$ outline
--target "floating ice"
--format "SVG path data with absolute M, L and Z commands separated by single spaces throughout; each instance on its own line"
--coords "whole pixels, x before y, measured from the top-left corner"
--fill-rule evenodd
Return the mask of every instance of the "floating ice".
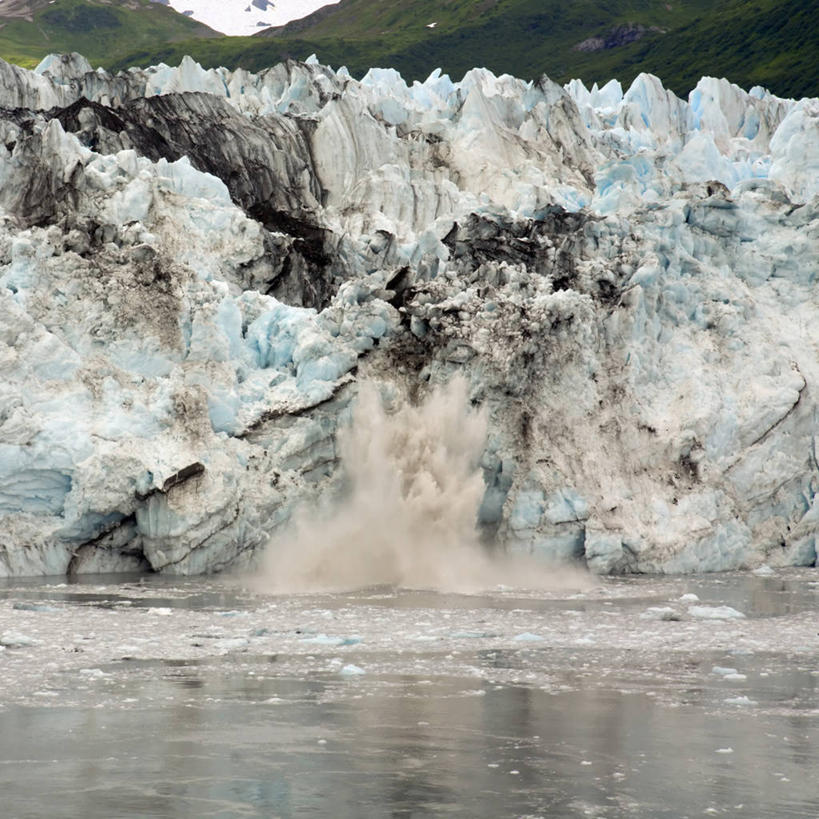
M 99 679 L 110 676 L 99 668 L 83 668 L 78 671 L 84 677 L 94 679 Z
M 300 640 L 301 643 L 310 644 L 332 646 L 348 646 L 355 645 L 361 642 L 361 637 L 355 637 L 329 636 L 325 634 L 318 634 L 316 636 Z
M 18 648 L 34 646 L 38 644 L 37 640 L 17 631 L 5 631 L 0 637 L 0 646 L 8 648 Z
M 60 611 L 59 608 L 46 604 L 19 602 L 13 603 L 13 609 L 22 611 L 43 612 L 51 613 Z
M 746 618 L 744 614 L 733 608 L 728 606 L 691 606 L 688 610 L 689 614 L 694 618 L 719 620 L 738 619 Z
M 236 638 L 228 638 L 216 640 L 216 645 L 222 652 L 231 652 L 246 649 L 249 644 L 249 639 L 238 637 Z

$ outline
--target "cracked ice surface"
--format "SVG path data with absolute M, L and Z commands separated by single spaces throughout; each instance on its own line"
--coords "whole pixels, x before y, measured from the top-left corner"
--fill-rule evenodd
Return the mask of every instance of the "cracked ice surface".
M 283 64 L 260 73 L 203 69 L 191 60 L 110 76 L 75 56 L 46 58 L 34 73 L 0 63 L 0 208 L 0 575 L 54 574 L 143 569 L 185 574 L 214 571 L 247 559 L 302 506 L 339 494 L 345 483 L 335 441 L 364 380 L 379 385 L 387 403 L 415 398 L 459 373 L 469 381 L 470 401 L 488 412 L 488 436 L 480 464 L 486 489 L 477 516 L 484 536 L 509 551 L 583 562 L 596 572 L 689 572 L 815 563 L 819 476 L 816 447 L 819 124 L 818 100 L 786 100 L 705 77 L 685 101 L 673 96 L 655 77 L 640 75 L 629 89 L 525 82 L 476 68 L 457 83 L 438 72 L 408 87 L 394 71 L 374 69 L 360 81 L 312 62 Z

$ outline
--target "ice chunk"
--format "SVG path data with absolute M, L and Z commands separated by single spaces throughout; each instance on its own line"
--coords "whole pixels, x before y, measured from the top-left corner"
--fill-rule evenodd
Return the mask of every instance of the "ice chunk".
M 12 608 L 16 610 L 38 612 L 57 612 L 61 609 L 47 604 L 20 602 L 14 603 Z
M 524 632 L 515 636 L 514 640 L 518 642 L 539 642 L 544 640 L 543 636 L 529 632 Z
M 692 606 L 687 610 L 692 617 L 702 619 L 724 620 L 745 618 L 744 614 L 733 608 L 728 606 Z
M 747 706 L 752 706 L 756 704 L 756 702 L 745 695 L 740 696 L 727 698 L 723 701 L 728 705 Z
M 738 672 L 737 669 L 729 667 L 714 666 L 712 669 L 712 673 L 720 676 L 727 681 L 743 681 L 747 679 L 747 675 Z
M 102 669 L 98 668 L 84 668 L 79 670 L 79 674 L 86 678 L 95 679 L 99 679 L 104 678 L 111 675 L 105 673 Z
M 752 573 L 757 576 L 764 577 L 773 576 L 775 573 L 773 569 L 766 564 L 755 568 Z
M 241 650 L 247 648 L 249 644 L 249 640 L 245 638 L 236 637 L 238 638 L 227 638 L 218 640 L 215 645 L 222 651 L 229 652 Z
M 0 637 L 0 645 L 9 648 L 16 648 L 29 647 L 37 645 L 38 641 L 20 632 L 10 630 L 3 633 Z
M 325 634 L 318 634 L 318 635 L 300 640 L 301 643 L 318 645 L 335 646 L 339 646 L 344 644 L 344 638 L 336 636 L 329 636 Z

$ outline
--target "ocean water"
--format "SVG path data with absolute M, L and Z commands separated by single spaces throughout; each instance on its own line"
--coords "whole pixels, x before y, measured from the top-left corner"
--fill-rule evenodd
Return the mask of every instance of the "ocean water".
M 313 817 L 697 817 L 702 816 L 819 817 L 819 576 L 814 570 L 784 570 L 767 577 L 733 574 L 688 578 L 604 579 L 587 588 L 531 592 L 508 588 L 467 595 L 375 588 L 353 593 L 288 595 L 266 593 L 234 579 L 90 578 L 81 583 L 6 580 L 0 592 L 0 766 L 1 811 L 5 817 Z

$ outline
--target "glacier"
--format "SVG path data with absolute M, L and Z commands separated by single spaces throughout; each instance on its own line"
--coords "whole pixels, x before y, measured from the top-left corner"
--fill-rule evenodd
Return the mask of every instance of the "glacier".
M 467 380 L 470 401 L 486 413 L 488 433 L 481 463 L 485 489 L 477 516 L 482 538 L 496 549 L 585 564 L 596 573 L 692 572 L 816 563 L 819 474 L 817 455 L 819 364 L 819 99 L 789 100 L 704 77 L 685 101 L 664 88 L 658 78 L 641 74 L 629 88 L 525 81 L 474 68 L 457 83 L 439 72 L 408 86 L 394 70 L 373 69 L 360 81 L 308 59 L 259 72 L 206 70 L 191 60 L 110 75 L 76 54 L 48 56 L 33 72 L 0 61 L 0 576 L 144 570 L 190 575 L 250 564 L 300 508 L 343 492 L 344 474 L 336 440 L 364 383 L 411 401 L 458 376 Z

